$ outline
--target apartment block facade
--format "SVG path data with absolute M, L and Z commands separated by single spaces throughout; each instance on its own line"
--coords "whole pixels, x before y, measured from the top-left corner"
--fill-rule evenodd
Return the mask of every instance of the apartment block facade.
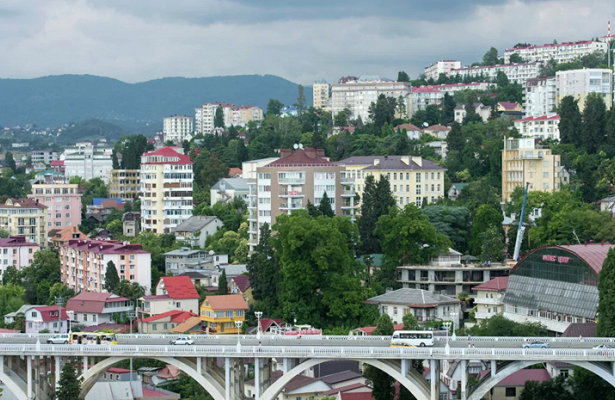
M 451 70 L 457 69 L 461 67 L 461 62 L 453 60 L 440 60 L 425 68 L 424 74 L 426 79 L 432 79 L 437 80 L 442 72 L 448 77 L 451 75 Z
M 446 169 L 436 163 L 415 156 L 359 156 L 347 158 L 337 163 L 345 169 L 345 182 L 354 182 L 355 191 L 362 198 L 365 187 L 365 179 L 371 174 L 377 182 L 382 175 L 389 180 L 391 190 L 397 204 L 401 207 L 411 203 L 420 207 L 424 201 L 432 202 L 439 198 L 444 196 L 444 176 Z
M 32 164 L 42 163 L 47 165 L 51 164 L 51 161 L 57 161 L 59 158 L 58 152 L 54 150 L 33 150 L 31 153 L 31 160 Z
M 316 80 L 313 85 L 313 107 L 316 109 L 331 110 L 331 94 L 332 86 L 324 80 Z
M 113 262 L 119 275 L 120 280 L 126 280 L 132 283 L 135 282 L 146 288 L 146 293 L 149 293 L 151 285 L 151 254 L 143 249 L 141 244 L 131 244 L 109 240 L 70 240 L 68 244 L 63 245 L 60 250 L 60 257 L 62 265 L 62 282 L 76 292 L 104 292 L 104 282 L 108 261 Z
M 248 243 L 250 247 L 250 252 L 258 243 L 258 238 L 257 231 L 259 231 L 257 219 L 258 211 L 256 206 L 258 201 L 257 196 L 257 178 L 258 176 L 257 169 L 278 160 L 278 157 L 271 157 L 262 159 L 247 161 L 242 163 L 242 168 L 243 178 L 247 180 L 248 186 L 247 209 L 248 207 L 248 221 L 249 227 L 248 231 L 249 235 Z
M 526 182 L 530 183 L 529 191 L 543 191 L 552 192 L 560 190 L 562 184 L 568 183 L 568 177 L 566 172 L 561 166 L 561 155 L 552 155 L 550 147 L 537 145 L 535 138 L 524 138 L 520 139 L 506 138 L 504 144 L 504 148 L 502 152 L 502 201 L 509 201 L 512 193 L 517 186 L 525 189 Z
M 607 47 L 606 43 L 593 41 L 581 41 L 577 42 L 567 42 L 556 44 L 547 44 L 535 46 L 519 47 L 505 50 L 504 57 L 506 63 L 510 63 L 510 55 L 517 54 L 525 60 L 529 62 L 546 62 L 553 59 L 559 63 L 566 63 L 590 54 L 596 51 L 602 51 L 606 53 Z
M 556 95 L 556 102 L 558 106 L 562 98 L 569 95 L 578 100 L 578 104 L 581 111 L 583 110 L 588 93 L 599 93 L 604 100 L 607 108 L 610 109 L 613 103 L 613 72 L 609 69 L 581 69 L 579 70 L 558 71 L 556 74 L 557 90 Z
M 68 179 L 77 175 L 85 180 L 90 180 L 93 178 L 100 178 L 108 184 L 110 172 L 113 166 L 112 161 L 112 147 L 104 146 L 95 146 L 90 142 L 82 142 L 76 144 L 76 146 L 66 148 L 64 154 L 64 161 L 65 175 Z
M 372 102 L 376 102 L 379 96 L 383 94 L 388 97 L 393 97 L 397 99 L 400 97 L 405 98 L 412 92 L 411 84 L 407 82 L 382 81 L 377 77 L 363 77 L 356 80 L 349 81 L 341 84 L 332 84 L 332 113 L 334 115 L 346 109 L 351 111 L 353 120 L 360 117 L 364 121 L 369 120 L 368 110 Z
M 193 202 L 193 178 L 192 163 L 189 157 L 179 153 L 172 147 L 164 147 L 154 151 L 143 154 L 141 161 L 140 179 L 141 205 L 141 231 L 150 231 L 158 235 L 165 233 L 173 233 L 176 226 L 180 224 L 192 216 Z
M 4 273 L 9 266 L 13 266 L 18 270 L 29 266 L 32 262 L 34 253 L 38 251 L 39 247 L 36 243 L 27 242 L 25 236 L 12 236 L 8 238 L 0 238 L 0 280 Z
M 35 243 L 42 249 L 47 248 L 47 206 L 33 200 L 25 198 L 9 198 L 4 204 L 0 204 L 0 229 L 6 230 L 11 235 L 25 236 L 27 241 Z
M 556 114 L 546 115 L 538 117 L 528 117 L 514 121 L 514 125 L 521 135 L 525 137 L 532 137 L 536 139 L 546 139 L 559 140 L 560 138 L 559 128 L 560 116 Z
M 428 86 L 423 86 L 421 87 L 412 87 L 411 94 L 407 97 L 409 100 L 406 105 L 409 118 L 418 111 L 423 110 L 430 105 L 441 105 L 445 94 L 445 92 L 434 87 Z
M 81 201 L 82 195 L 77 184 L 70 184 L 67 179 L 66 183 L 44 184 L 32 184 L 32 194 L 28 194 L 28 198 L 47 206 L 47 226 L 48 230 L 55 229 L 61 229 L 70 226 L 78 227 L 81 223 L 81 209 L 82 205 Z
M 464 67 L 452 70 L 452 75 L 460 75 L 462 78 L 467 76 L 474 77 L 483 76 L 490 80 L 494 80 L 497 76 L 498 72 L 504 72 L 507 76 L 510 82 L 524 85 L 528 78 L 529 79 L 535 78 L 539 76 L 539 68 L 542 63 L 538 62 L 529 62 L 527 63 L 499 64 L 498 65 L 482 66 Z
M 110 178 L 108 188 L 108 193 L 110 198 L 120 198 L 124 202 L 131 202 L 138 198 L 140 187 L 140 170 L 113 169 L 110 173 Z
M 232 125 L 237 126 L 246 126 L 251 121 L 257 122 L 263 120 L 263 111 L 260 107 L 254 106 L 236 106 L 231 103 L 212 102 L 203 104 L 203 106 L 195 109 L 195 115 L 194 128 L 196 134 L 210 134 L 214 129 L 214 119 L 217 108 L 221 108 L 223 112 L 225 126 L 228 127 Z
M 308 200 L 313 204 L 319 205 L 325 192 L 330 200 L 331 206 L 336 215 L 352 217 L 354 213 L 354 195 L 353 182 L 344 182 L 344 168 L 327 160 L 322 149 L 305 148 L 292 151 L 288 149 L 282 149 L 280 159 L 257 169 L 256 192 L 254 198 L 255 213 L 249 215 L 249 219 L 257 224 L 251 224 L 249 234 L 256 235 L 257 241 L 260 234 L 260 227 L 267 222 L 271 228 L 278 216 L 284 214 L 291 214 L 292 210 L 306 209 Z
M 526 80 L 524 95 L 525 117 L 540 117 L 554 112 L 556 108 L 557 80 L 555 76 L 550 77 L 539 77 Z
M 192 117 L 181 115 L 172 115 L 174 116 L 163 118 L 163 132 L 165 140 L 171 140 L 176 144 L 181 145 L 184 140 L 189 140 L 192 138 L 192 134 L 194 130 Z

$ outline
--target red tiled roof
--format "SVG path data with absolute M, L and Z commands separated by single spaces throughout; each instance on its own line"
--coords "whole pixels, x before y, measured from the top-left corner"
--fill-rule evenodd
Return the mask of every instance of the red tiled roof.
M 50 322 L 48 321 L 58 320 L 57 311 L 58 313 L 58 306 L 42 306 L 40 307 L 34 307 L 28 310 L 36 309 L 36 310 L 41 313 L 41 316 L 44 322 Z M 61 310 L 61 320 L 67 320 L 68 318 L 66 313 L 66 309 L 62 307 Z M 57 314 L 52 317 L 51 314 L 55 312 Z
M 125 301 L 130 301 L 127 298 L 118 296 L 111 298 L 112 293 L 82 292 L 67 301 L 67 309 L 75 312 L 98 313 L 102 313 L 104 306 L 106 302 Z
M 372 335 L 373 331 L 377 328 L 377 326 L 371 327 L 373 326 L 370 326 L 366 327 L 358 328 L 359 330 L 363 332 L 367 335 Z M 397 324 L 393 326 L 395 330 L 402 330 L 403 328 L 403 324 Z
M 538 117 L 528 117 L 514 121 L 517 122 L 528 122 L 532 121 L 551 120 L 560 119 L 560 115 L 554 114 L 556 115 L 549 116 L 545 115 Z
M 368 387 L 364 384 L 360 383 L 357 383 L 353 384 L 336 388 L 324 392 L 325 396 L 330 396 L 335 395 L 341 392 L 343 393 L 349 391 L 357 389 L 364 387 Z M 371 395 L 371 390 L 367 391 L 365 392 Z
M 242 293 L 246 291 L 251 285 L 250 281 L 249 276 L 245 275 L 240 275 L 233 278 L 231 279 L 234 281 L 238 288 Z
M 593 243 L 591 244 L 563 245 L 549 246 L 537 248 L 525 255 L 525 257 L 514 266 L 510 272 L 512 273 L 527 257 L 537 251 L 547 249 L 559 249 L 567 251 L 578 257 L 583 261 L 598 274 L 601 272 L 603 262 L 606 258 L 608 252 L 611 248 L 615 248 L 615 245 L 607 243 Z
M 547 381 L 552 379 L 546 369 L 522 369 L 506 377 L 496 384 L 496 386 L 524 386 L 527 381 L 533 381 L 542 382 Z M 491 370 L 487 369 L 488 370 L 481 370 L 480 373 L 481 378 L 491 373 Z
M 406 129 L 406 131 L 421 131 L 421 129 L 412 124 L 402 124 L 397 126 L 393 129 L 397 130 Z
M 436 131 L 450 131 L 451 129 L 451 128 L 441 125 L 437 124 L 439 125 L 433 125 L 426 128 L 425 129 L 425 130 Z
M 209 306 L 214 310 L 248 310 L 249 308 L 246 302 L 241 294 L 233 294 L 229 295 L 224 295 L 210 296 L 206 297 L 205 301 L 209 302 Z
M 48 207 L 37 201 L 27 198 L 13 198 L 6 200 L 12 202 L 12 205 L 4 203 L 0 203 L 0 208 L 17 208 L 15 207 L 24 208 L 35 208 L 44 209 L 48 208 Z
M 189 276 L 174 276 L 172 277 L 162 277 L 161 280 L 164 284 L 164 288 L 170 297 L 174 299 L 199 299 L 200 297 L 193 284 Z
M 412 87 L 412 93 L 444 93 L 443 91 L 433 87 L 429 86 L 422 86 L 420 87 Z
M 176 158 L 176 161 L 148 161 L 146 162 L 142 161 L 142 164 L 194 164 L 190 161 L 190 157 L 179 153 L 175 151 L 173 147 L 163 147 L 152 152 L 144 153 L 141 157 L 157 156 L 171 158 Z
M 130 369 L 127 369 L 115 367 L 111 367 L 106 371 L 110 373 L 121 374 L 129 374 L 131 371 Z M 133 371 L 133 372 L 137 372 L 135 371 Z
M 577 337 L 581 336 L 586 337 L 597 337 L 596 333 L 597 325 L 594 323 L 571 323 L 561 335 L 563 337 Z
M 261 330 L 264 332 L 268 330 L 274 323 L 281 327 L 282 323 L 282 319 L 272 319 L 264 318 L 260 320 L 261 326 Z
M 64 160 L 55 160 L 51 161 L 50 165 L 53 166 L 64 166 Z
M 66 243 L 61 247 L 69 247 L 88 252 L 92 252 L 100 254 L 145 254 L 150 252 L 143 250 L 141 244 L 128 244 L 124 245 L 123 242 L 108 240 L 70 240 L 67 245 Z
M 498 106 L 499 105 L 505 109 L 505 110 L 512 109 L 516 108 L 519 104 L 517 102 L 513 102 L 503 101 L 502 102 L 498 102 Z
M 232 177 L 236 175 L 237 174 L 242 175 L 242 170 L 239 168 L 230 168 L 229 171 L 229 177 Z
M 337 165 L 315 154 L 316 150 L 312 148 L 306 148 L 304 149 L 298 149 L 293 152 L 289 155 L 279 159 L 265 166 L 266 167 L 291 166 L 295 165 L 298 166 L 312 165 L 333 166 Z M 307 153 L 311 153 L 314 152 L 315 157 L 310 157 Z
M 585 40 L 587 41 L 571 42 L 553 43 L 547 44 L 530 46 L 522 47 L 516 47 L 512 49 L 505 49 L 505 52 L 511 52 L 516 50 L 525 49 L 533 49 L 549 47 L 557 47 L 575 45 L 576 45 L 590 44 L 594 42 L 590 40 Z
M 172 322 L 176 322 L 180 323 L 184 322 L 189 318 L 199 316 L 196 314 L 191 312 L 179 310 L 173 310 L 160 314 L 159 314 L 142 319 L 139 321 L 148 323 L 169 317 Z
M 27 242 L 25 236 L 12 236 L 8 238 L 1 238 L 0 241 L 0 247 L 10 247 L 31 246 L 39 246 L 35 243 L 33 243 Z
M 504 277 L 498 277 L 494 278 L 489 281 L 474 287 L 473 290 L 494 291 L 501 291 L 506 289 L 508 280 L 508 276 Z
M 163 368 L 159 374 L 156 376 L 167 380 L 172 380 L 177 379 L 179 378 L 180 370 L 178 367 L 168 364 L 167 366 Z
M 465 67 L 454 69 L 451 70 L 451 74 L 455 74 L 455 71 L 470 70 L 484 69 L 491 68 L 499 67 L 516 66 L 530 65 L 541 64 L 538 62 L 528 62 L 526 63 L 519 63 L 501 64 L 482 66 L 475 66 Z
M 318 381 L 318 379 L 302 375 L 298 375 L 291 379 L 289 383 L 283 388 L 282 393 L 290 392 L 295 390 L 306 386 L 310 384 Z M 282 371 L 273 371 L 271 374 L 271 384 L 275 383 L 279 379 L 280 379 L 283 373 Z M 254 379 L 249 381 L 245 382 L 245 384 L 254 385 Z

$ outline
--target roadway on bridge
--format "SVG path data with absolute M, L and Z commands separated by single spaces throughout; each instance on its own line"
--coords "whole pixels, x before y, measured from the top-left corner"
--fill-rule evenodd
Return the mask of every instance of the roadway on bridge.
M 239 339 L 243 346 L 288 346 L 309 346 L 358 347 L 390 347 L 390 340 L 363 340 L 359 338 L 355 340 L 344 337 L 337 339 L 326 339 L 301 337 L 301 339 L 284 337 L 284 338 L 263 335 L 259 341 L 256 336 Z M 467 336 L 456 340 L 449 340 L 450 348 L 468 348 L 470 343 L 474 348 L 520 348 L 525 341 L 501 339 L 496 342 L 492 341 L 483 341 L 476 339 L 468 341 Z M 168 345 L 175 335 L 167 337 L 123 337 L 119 335 L 118 344 L 123 345 L 136 345 L 145 346 Z M 194 345 L 222 345 L 231 346 L 237 344 L 237 336 L 229 335 L 225 337 L 190 335 L 195 341 Z M 550 348 L 555 349 L 571 348 L 584 349 L 589 349 L 599 344 L 594 341 L 582 341 L 573 339 L 565 341 L 549 341 Z M 21 336 L 0 336 L 0 344 L 34 344 L 38 341 L 36 336 L 19 335 Z M 447 344 L 445 338 L 440 338 L 435 342 L 434 347 L 443 347 Z M 45 335 L 40 341 L 42 345 L 46 343 L 46 339 L 50 335 Z M 532 341 L 532 337 L 527 340 Z

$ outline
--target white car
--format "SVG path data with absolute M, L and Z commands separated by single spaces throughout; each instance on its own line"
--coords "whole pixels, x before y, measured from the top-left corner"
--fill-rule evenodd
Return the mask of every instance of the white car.
M 173 345 L 192 345 L 194 344 L 194 340 L 188 337 L 179 337 L 176 339 L 174 339 L 170 341 L 170 344 Z
M 67 344 L 71 341 L 70 340 L 69 334 L 59 334 L 47 339 L 47 343 L 50 344 Z

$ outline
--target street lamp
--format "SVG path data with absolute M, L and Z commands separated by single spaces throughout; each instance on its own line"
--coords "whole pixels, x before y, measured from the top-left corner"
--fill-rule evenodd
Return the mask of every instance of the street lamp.
M 69 339 L 72 332 L 72 320 L 74 320 L 74 311 L 72 310 L 68 311 L 66 311 L 68 318 L 68 326 L 69 332 L 68 330 L 69 335 Z
M 263 314 L 264 313 L 260 311 L 256 311 L 255 314 L 256 317 L 258 321 L 257 330 L 257 339 L 260 339 L 261 335 L 261 328 L 260 319 L 262 318 Z
M 450 321 L 446 321 L 442 323 L 444 324 L 443 325 L 446 329 L 446 344 L 445 349 L 446 347 L 446 353 L 448 354 L 450 350 L 449 343 L 449 330 L 451 326 L 451 322 Z
M 61 297 L 55 297 L 56 304 L 58 305 L 59 314 L 58 319 L 59 317 L 59 322 L 58 333 L 61 333 L 61 326 L 62 322 L 61 317 L 61 309 L 63 305 L 63 298 Z
M 134 308 L 127 311 L 127 314 L 126 314 L 129 319 L 130 323 L 130 334 L 132 335 L 133 332 L 132 327 L 132 320 L 134 319 L 135 315 L 135 313 Z M 133 373 L 133 360 L 131 356 L 130 361 L 130 380 L 132 383 Z
M 449 315 L 451 316 L 453 323 L 453 327 L 452 340 L 456 340 L 456 332 L 455 334 L 456 329 L 456 325 L 455 320 L 458 315 L 459 317 L 459 313 L 455 312 L 451 312 Z
M 240 340 L 240 331 L 243 324 L 243 321 L 235 321 L 234 324 L 237 329 L 238 336 L 237 349 L 239 353 L 241 347 Z

